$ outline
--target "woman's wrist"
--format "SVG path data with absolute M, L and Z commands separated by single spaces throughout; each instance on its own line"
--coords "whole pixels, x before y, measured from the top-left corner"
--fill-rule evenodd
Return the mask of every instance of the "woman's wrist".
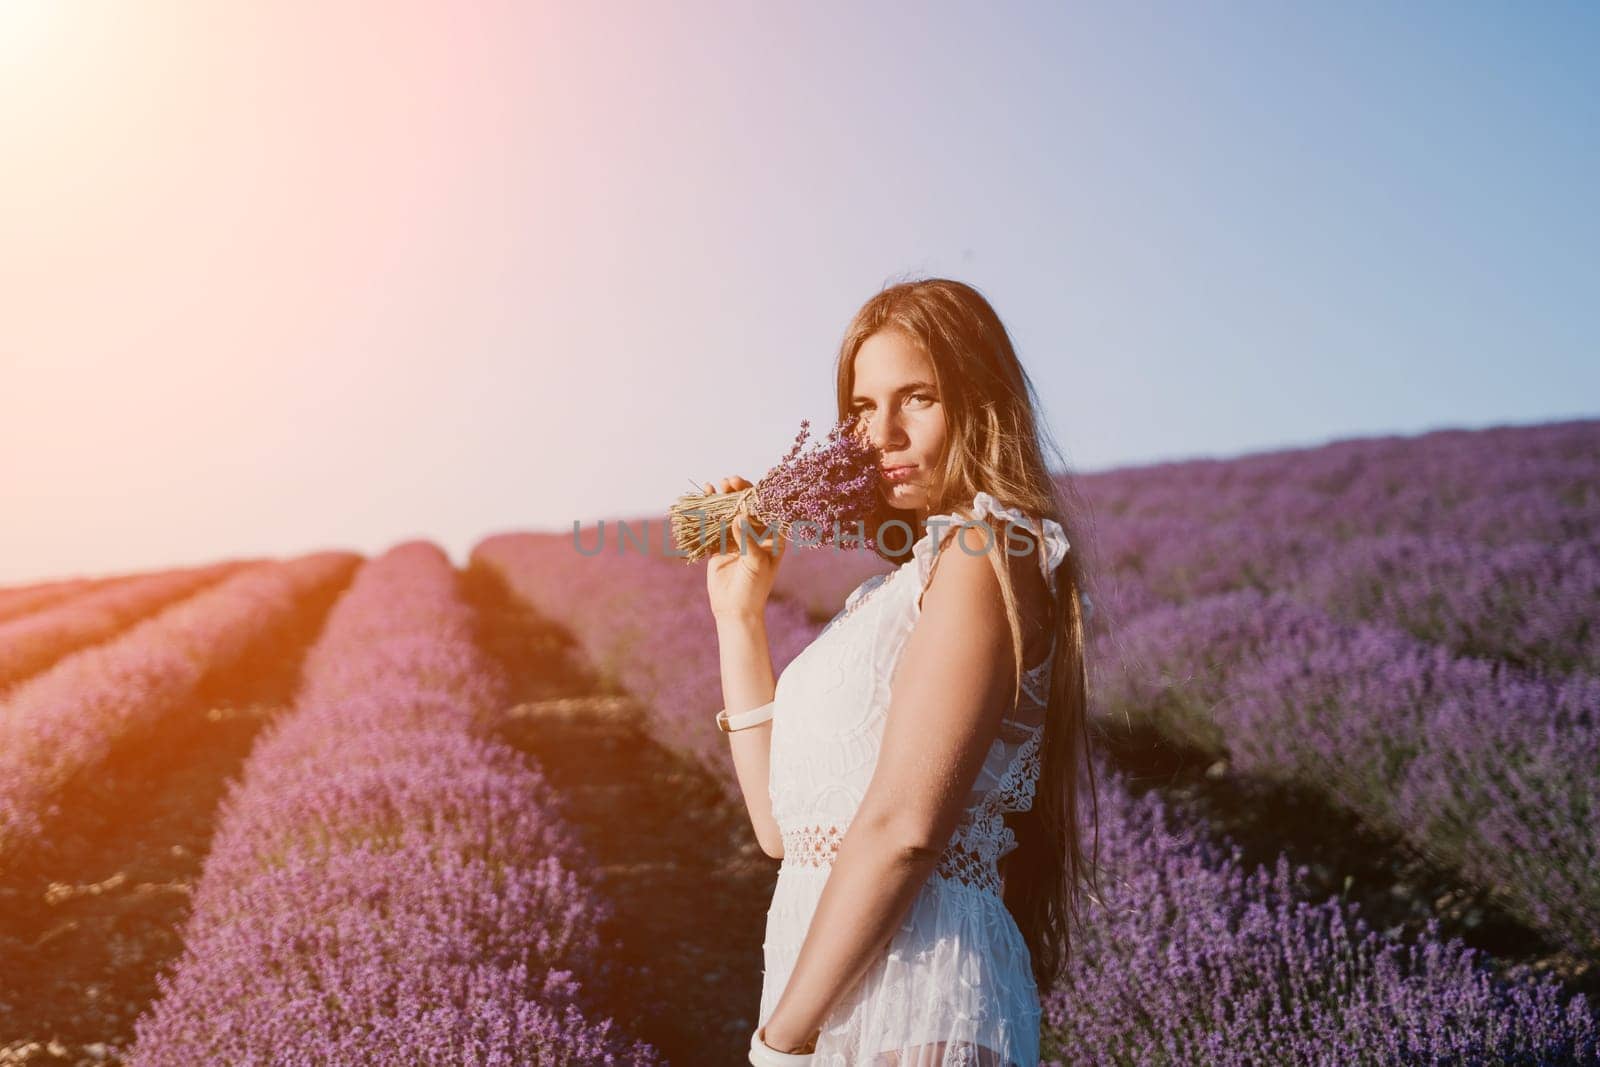
M 713 616 L 716 627 L 740 629 L 749 628 L 765 628 L 765 604 L 753 607 L 749 606 L 735 608 L 713 609 Z

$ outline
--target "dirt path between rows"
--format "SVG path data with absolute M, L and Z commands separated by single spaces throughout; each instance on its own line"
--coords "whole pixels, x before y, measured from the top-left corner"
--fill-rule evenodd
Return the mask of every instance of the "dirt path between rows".
M 647 726 L 646 709 L 627 695 L 605 693 L 585 670 L 565 631 L 534 614 L 483 571 L 468 571 L 465 582 L 483 624 L 479 642 L 505 665 L 524 701 L 507 712 L 500 735 L 535 759 L 564 800 L 566 818 L 578 828 L 594 859 L 604 895 L 615 913 L 603 931 L 618 969 L 614 982 L 594 992 L 602 1008 L 630 1033 L 651 1042 L 676 1065 L 743 1063 L 759 1005 L 765 920 L 779 863 L 761 853 L 742 807 L 731 804 L 714 779 L 690 759 L 653 741 Z
M 193 889 L 210 846 L 218 801 L 245 759 L 259 730 L 290 703 L 300 664 L 340 589 L 331 587 L 302 604 L 292 624 L 254 648 L 245 661 L 205 679 L 187 709 L 162 723 L 157 736 L 120 746 L 114 757 L 68 789 L 61 816 L 38 851 L 0 873 L 0 1066 L 119 1063 L 118 1048 L 133 1042 L 135 1021 L 157 994 L 156 974 L 179 954 Z
M 615 943 L 609 956 L 621 968 L 621 980 L 603 994 L 608 1008 L 629 1031 L 653 1043 L 677 1065 L 742 1062 L 759 1004 L 765 917 L 778 865 L 759 851 L 741 811 L 732 814 L 704 775 L 651 741 L 642 726 L 638 705 L 626 697 L 579 698 L 525 704 L 513 709 L 505 731 L 508 740 L 537 756 L 567 801 L 567 816 L 582 832 L 614 915 L 605 935 Z

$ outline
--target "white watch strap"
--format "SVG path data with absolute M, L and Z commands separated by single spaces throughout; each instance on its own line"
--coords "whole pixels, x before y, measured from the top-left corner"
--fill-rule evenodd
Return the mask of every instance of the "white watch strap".
M 732 731 L 760 724 L 772 718 L 775 706 L 775 700 L 755 708 L 736 713 L 730 713 L 724 708 L 717 716 L 725 731 Z
M 748 1061 L 756 1067 L 786 1067 L 786 1065 L 800 1065 L 809 1064 L 814 1061 L 814 1053 L 788 1053 L 773 1049 L 765 1044 L 761 1037 L 761 1027 L 752 1034 Z

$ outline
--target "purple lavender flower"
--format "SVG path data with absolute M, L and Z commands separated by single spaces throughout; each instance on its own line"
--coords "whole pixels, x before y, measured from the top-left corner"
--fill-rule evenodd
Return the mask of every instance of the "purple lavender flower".
M 675 546 L 692 563 L 726 547 L 728 527 L 748 517 L 754 535 L 765 539 L 768 528 L 785 539 L 801 534 L 803 547 L 851 545 L 871 549 L 877 547 L 865 521 L 876 505 L 881 453 L 857 431 L 858 420 L 852 415 L 830 429 L 826 443 L 802 450 L 809 435 L 810 421 L 805 419 L 790 451 L 751 488 L 725 493 L 688 493 L 679 498 L 668 511 Z
M 826 444 L 801 452 L 809 431 L 809 420 L 803 420 L 791 451 L 756 484 L 754 511 L 763 520 L 777 526 L 786 536 L 798 522 L 816 523 L 818 545 L 837 544 L 840 525 L 863 522 L 876 505 L 881 453 L 855 431 L 857 421 L 853 416 L 836 424 L 829 432 Z M 875 547 L 869 532 L 863 527 L 859 544 L 868 548 Z
M 504 672 L 476 646 L 476 617 L 458 593 L 456 572 L 442 552 L 428 542 L 409 542 L 363 565 L 332 611 L 304 666 L 294 709 L 266 730 L 220 807 L 218 825 L 175 967 L 157 980 L 162 995 L 136 1025 L 137 1041 L 124 1057 L 132 1067 L 163 1067 L 203 1063 L 414 1065 L 658 1064 L 660 1053 L 594 1014 L 581 986 L 609 970 L 601 929 L 610 914 L 589 856 L 561 813 L 560 797 L 535 765 L 491 736 L 491 723 L 510 697 Z

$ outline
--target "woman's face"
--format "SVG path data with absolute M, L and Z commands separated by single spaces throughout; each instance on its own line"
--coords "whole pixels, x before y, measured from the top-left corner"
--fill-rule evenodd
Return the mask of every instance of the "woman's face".
M 944 405 L 934 382 L 934 369 L 928 357 L 900 331 L 886 328 L 866 338 L 854 357 L 854 379 L 849 411 L 860 413 L 865 436 L 882 452 L 879 491 L 890 506 L 916 512 L 919 520 L 925 518 L 932 501 L 932 480 L 943 456 L 947 431 Z

